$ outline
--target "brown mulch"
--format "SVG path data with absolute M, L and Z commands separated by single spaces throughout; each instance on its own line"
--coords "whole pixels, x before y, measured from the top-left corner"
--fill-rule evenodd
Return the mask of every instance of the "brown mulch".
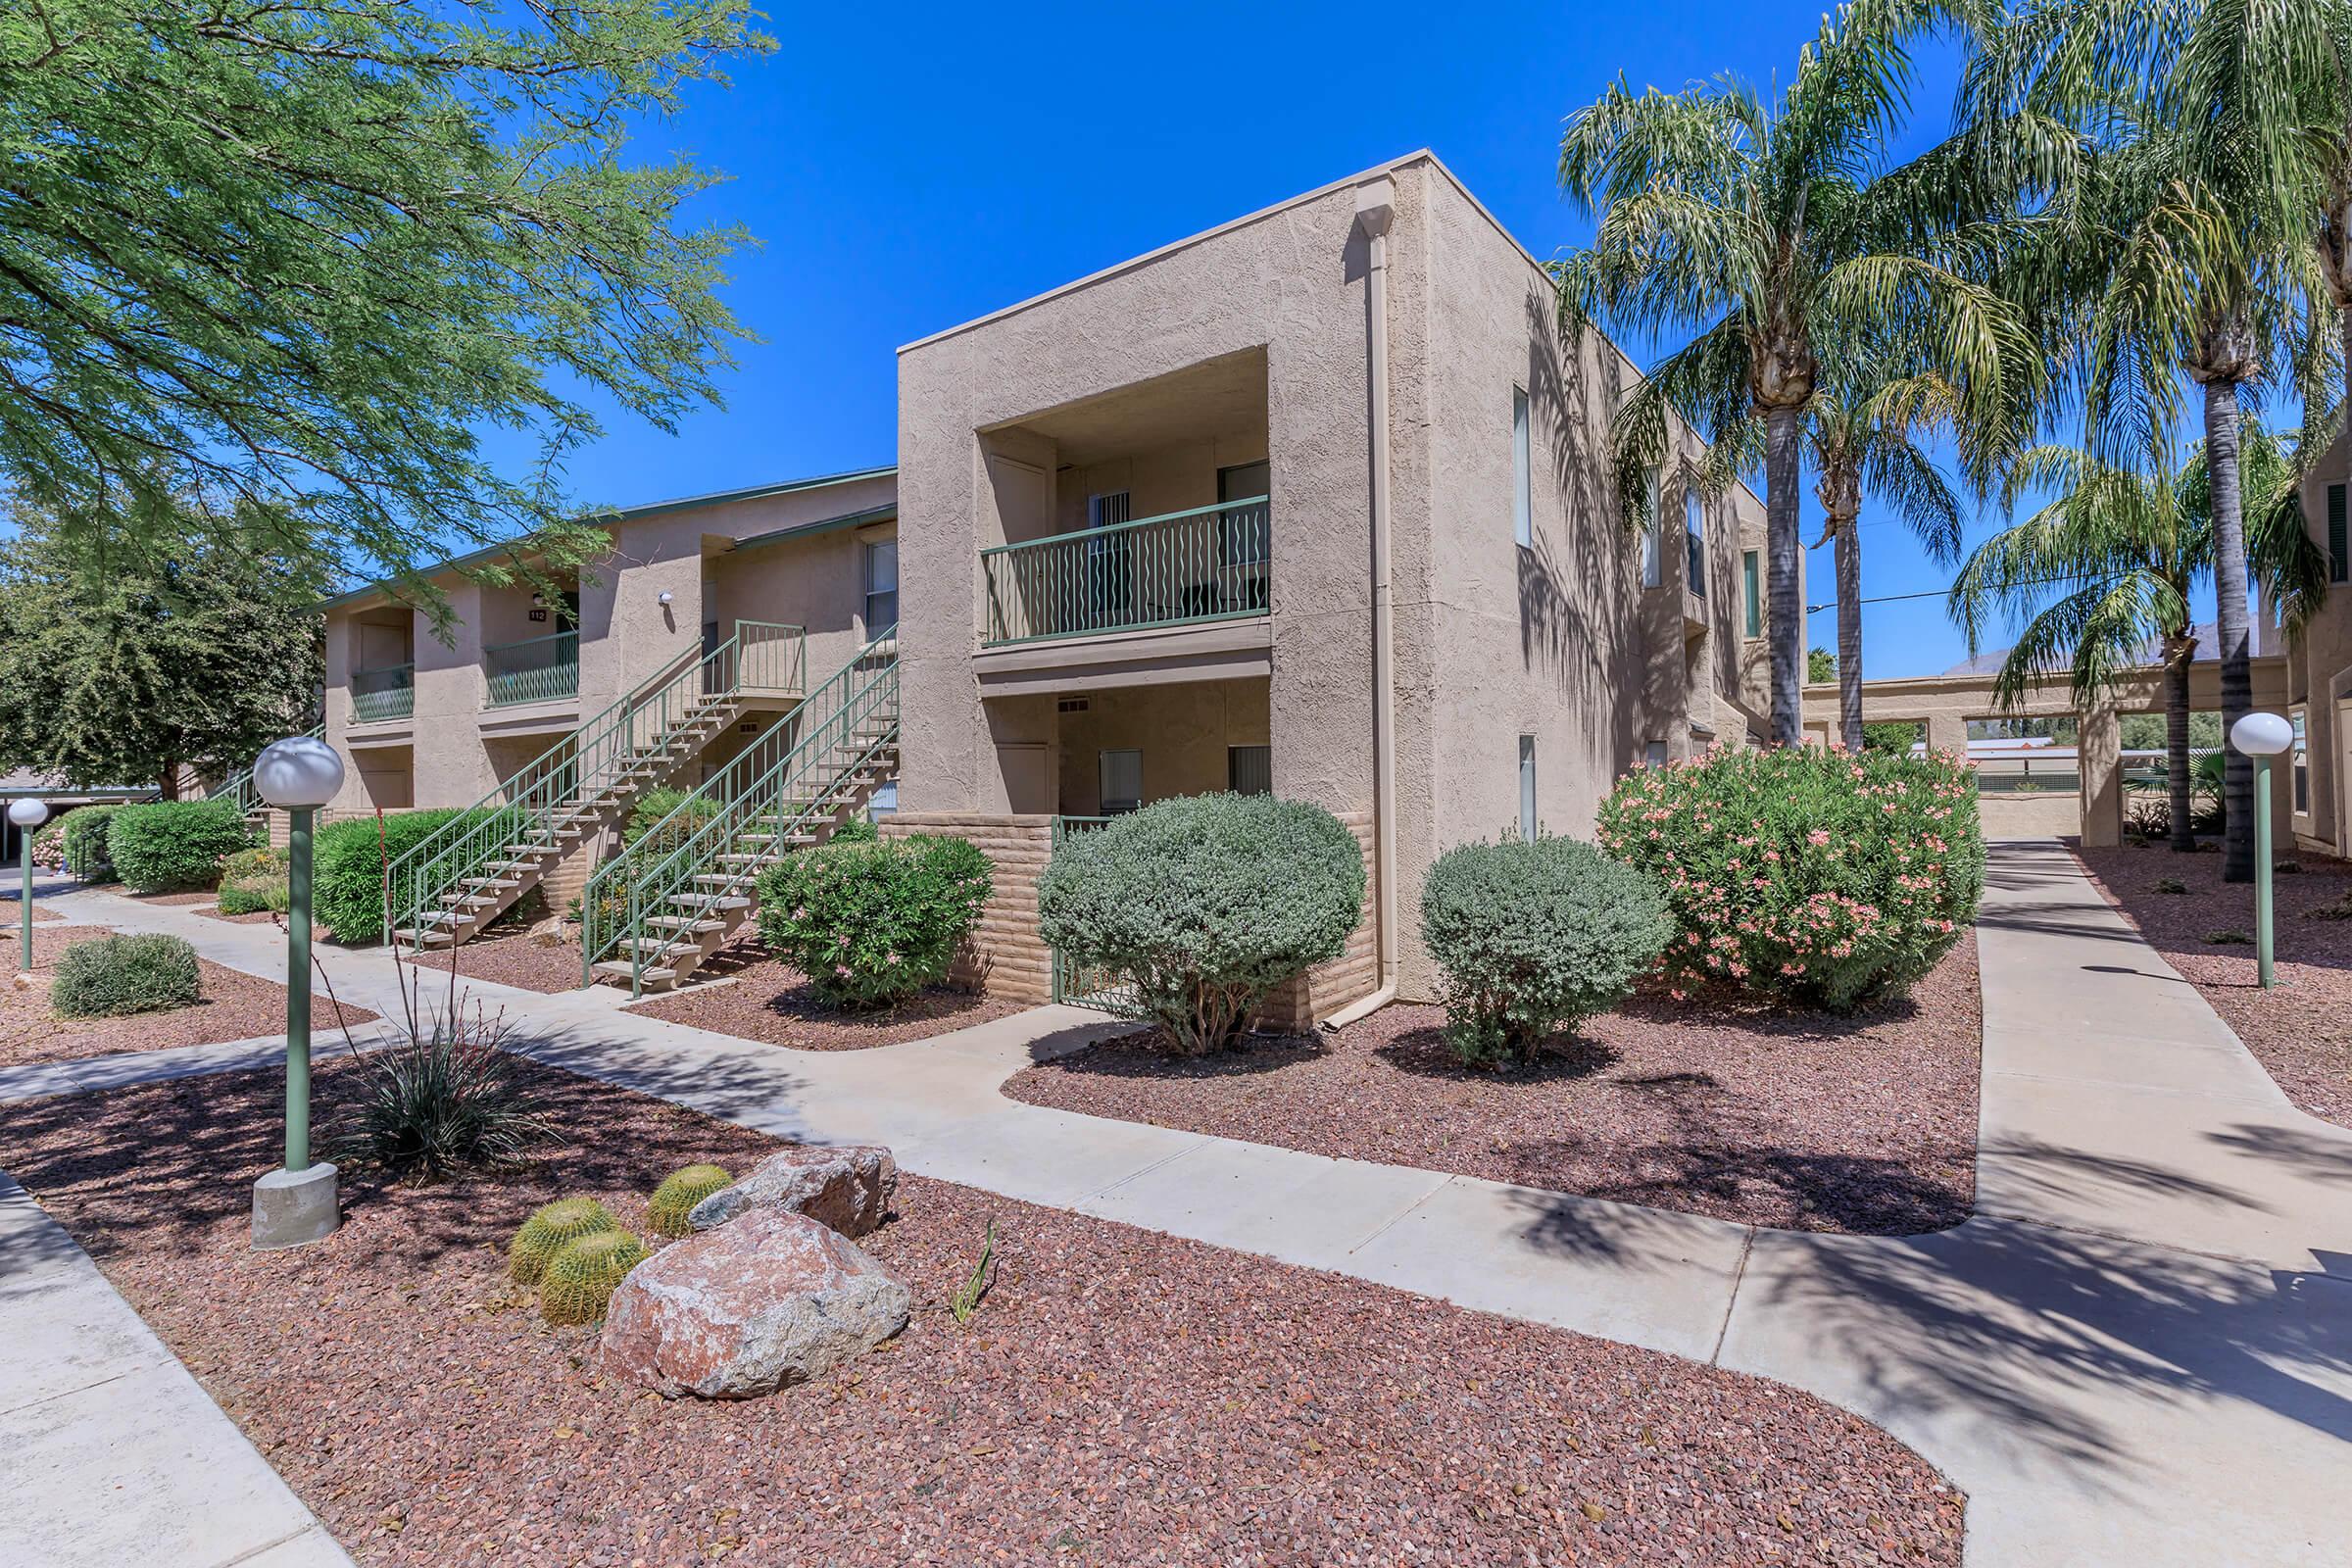
M 182 1007 L 117 1018 L 60 1019 L 51 1011 L 47 980 L 69 946 L 103 939 L 107 931 L 35 931 L 34 971 L 29 985 L 14 984 L 18 956 L 12 944 L 0 956 L 8 977 L 0 980 L 0 1068 L 226 1042 L 281 1034 L 286 1028 L 286 991 L 279 984 L 198 958 L 202 1001 Z M 314 995 L 311 1016 L 315 1030 L 372 1021 L 376 1014 L 345 1004 L 338 1009 L 321 995 Z
M 1025 1004 L 944 986 L 930 988 L 892 1007 L 862 1013 L 842 1011 L 817 1000 L 802 971 L 769 955 L 758 942 L 748 942 L 719 955 L 697 970 L 697 974 L 737 977 L 724 986 L 695 986 L 635 1005 L 634 1012 L 743 1038 L 808 1051 L 853 1051 L 898 1044 L 952 1032 L 1023 1010 Z
M 0 923 L 12 928 L 18 927 L 22 919 L 21 900 L 13 897 L 0 900 Z M 32 909 L 33 920 L 36 924 L 62 921 L 68 918 L 63 913 L 42 904 L 36 895 Z
M 2223 882 L 2221 854 L 2180 854 L 2155 844 L 2146 848 L 2075 850 L 2098 888 L 2226 1020 L 2292 1102 L 2313 1115 L 2352 1127 L 2352 919 L 2315 919 L 2314 911 L 2352 901 L 2352 864 L 2319 855 L 2283 854 L 2276 863 L 2301 865 L 2300 873 L 2274 875 L 2276 988 L 2260 988 L 2254 946 L 2255 901 L 2253 886 Z M 2231 931 L 2249 938 L 2247 945 L 2215 945 L 2206 937 Z M 2161 894 L 2155 884 L 2170 879 L 2187 886 L 2187 894 Z
M 543 946 L 530 942 L 525 925 L 481 935 L 453 949 L 416 954 L 410 960 L 419 969 L 446 974 L 454 960 L 460 978 L 491 982 L 546 994 L 578 990 L 581 985 L 581 952 L 575 935 L 567 932 L 567 940 L 561 945 Z
M 1585 1025 L 1580 1037 L 1520 1074 L 1465 1069 L 1442 1039 L 1443 1009 L 1426 1005 L 1394 1005 L 1328 1038 L 1280 1037 L 1219 1058 L 1174 1060 L 1137 1034 L 1025 1069 L 1004 1085 L 1007 1097 L 1037 1104 L 1368 1161 L 1408 1165 L 1769 1226 L 1864 1234 L 1912 1234 L 1957 1225 L 1972 1208 L 1982 1018 L 1975 938 L 1969 933 L 1903 1002 L 1841 1017 L 1643 998 Z
M 503 1278 L 503 1245 L 528 1209 L 559 1195 L 598 1195 L 630 1224 L 666 1169 L 709 1158 L 742 1170 L 773 1142 L 647 1097 L 536 1067 L 529 1071 L 574 1142 L 544 1169 L 422 1188 L 383 1188 L 347 1174 L 343 1230 L 307 1249 L 258 1254 L 249 1249 L 249 1183 L 273 1163 L 280 1084 L 270 1073 L 188 1080 L 14 1106 L 0 1133 L 0 1161 L 62 1222 L 340 1541 L 368 1568 L 562 1563 L 854 1568 L 914 1563 L 1227 1564 L 1744 1564 L 1786 1560 L 1958 1564 L 1963 1504 L 1927 1463 L 1861 1419 L 1777 1384 L 936 1181 L 905 1179 L 893 1221 L 862 1244 L 910 1280 L 918 1310 L 899 1341 L 814 1384 L 759 1400 L 672 1402 L 594 1376 L 591 1330 L 547 1330 Z M 1000 1265 L 968 1328 L 945 1311 L 994 1221 Z M 359 1072 L 338 1061 L 318 1075 L 318 1127 L 331 1139 Z

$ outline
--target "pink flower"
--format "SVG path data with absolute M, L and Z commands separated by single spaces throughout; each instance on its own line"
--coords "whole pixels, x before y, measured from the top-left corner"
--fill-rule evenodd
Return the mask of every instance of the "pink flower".
M 1808 842 L 1815 847 L 1825 847 L 1831 842 L 1831 834 L 1825 829 L 1816 828 L 1807 834 Z

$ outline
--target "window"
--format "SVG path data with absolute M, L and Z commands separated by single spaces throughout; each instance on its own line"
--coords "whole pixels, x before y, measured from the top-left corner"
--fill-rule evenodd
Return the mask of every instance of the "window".
M 2331 583 L 2347 582 L 2348 571 L 2352 571 L 2352 542 L 2347 539 L 2347 487 L 2342 484 L 2330 484 L 2327 491 L 2327 510 L 2328 579 Z
M 866 631 L 870 637 L 898 623 L 898 546 L 895 538 L 871 541 L 864 544 L 864 618 Z
M 1645 766 L 1655 767 L 1664 766 L 1668 760 L 1668 746 L 1666 741 L 1653 739 L 1645 743 L 1643 762 Z
M 2307 712 L 2299 707 L 2292 710 L 2290 713 L 2293 735 L 2290 751 L 2292 782 L 2292 809 L 2296 815 L 2308 815 L 2311 809 L 2307 737 Z
M 1513 462 L 1514 536 L 1516 544 L 1523 548 L 1532 548 L 1532 458 L 1529 398 L 1525 390 L 1514 387 L 1513 392 Z
M 1743 551 L 1741 560 L 1744 635 L 1750 639 L 1762 636 L 1762 607 L 1759 552 Z
M 1659 475 L 1655 468 L 1648 472 L 1645 494 L 1645 511 L 1642 522 L 1642 585 L 1645 588 L 1659 587 L 1662 583 L 1662 543 L 1658 521 Z
M 1270 746 L 1235 746 L 1229 748 L 1229 789 L 1236 794 L 1271 795 Z
M 1684 481 L 1684 504 L 1688 559 L 1687 590 L 1704 597 L 1705 591 L 1706 523 L 1703 498 L 1699 493 L 1694 479 L 1687 474 Z
M 1100 815 L 1114 815 L 1138 809 L 1142 803 L 1142 754 L 1140 750 L 1105 750 L 1100 753 Z
M 1519 781 L 1519 828 L 1523 841 L 1533 842 L 1537 835 L 1536 737 L 1522 734 L 1518 739 Z

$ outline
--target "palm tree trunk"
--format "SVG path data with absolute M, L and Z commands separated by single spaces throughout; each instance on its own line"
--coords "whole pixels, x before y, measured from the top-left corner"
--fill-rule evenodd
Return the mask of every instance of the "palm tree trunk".
M 2177 852 L 2191 852 L 2195 847 L 2192 825 L 2193 804 L 2190 753 L 2190 661 L 2194 644 L 2179 650 L 2168 662 L 2166 670 L 2167 774 L 2170 818 L 2169 847 Z
M 2206 451 L 2212 498 L 2221 690 L 2225 735 L 2251 708 L 2248 590 L 2239 469 L 2240 410 L 2238 385 L 2230 379 L 2218 378 L 2204 385 Z M 2253 838 L 2254 786 L 2252 760 L 2225 743 L 2225 881 L 2251 882 L 2256 870 Z
M 1862 637 L 1860 596 L 1858 523 L 1854 516 L 1839 519 L 1836 530 L 1835 564 L 1837 582 L 1840 734 L 1848 752 L 1860 752 L 1864 743 L 1862 706 Z
M 1772 743 L 1780 748 L 1800 745 L 1802 738 L 1802 672 L 1803 621 L 1799 588 L 1800 414 L 1796 407 L 1775 406 L 1767 412 L 1766 484 Z

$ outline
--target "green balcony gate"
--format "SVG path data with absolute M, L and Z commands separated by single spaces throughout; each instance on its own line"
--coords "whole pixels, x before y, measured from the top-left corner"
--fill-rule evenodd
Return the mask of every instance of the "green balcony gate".
M 574 698 L 579 690 L 578 631 L 572 630 L 512 643 L 483 646 L 482 657 L 486 690 L 485 706 L 494 707 Z
M 350 680 L 350 700 L 355 722 L 372 722 L 413 716 L 415 693 L 415 666 L 412 662 L 372 669 L 354 671 Z
M 987 646 L 1262 616 L 1269 611 L 1270 505 L 1262 496 L 990 548 L 980 553 L 987 593 Z

